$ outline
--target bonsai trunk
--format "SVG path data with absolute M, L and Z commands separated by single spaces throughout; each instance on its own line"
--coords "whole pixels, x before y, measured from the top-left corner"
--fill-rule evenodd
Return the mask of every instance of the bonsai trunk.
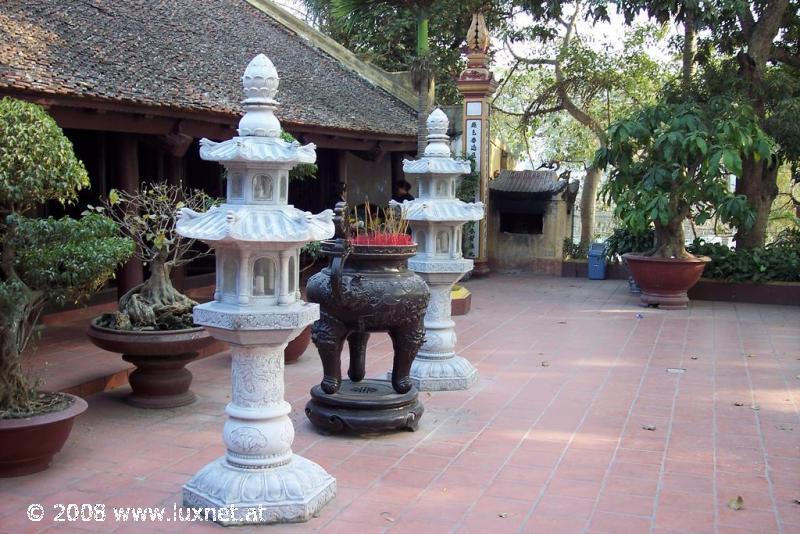
M 145 282 L 130 291 L 120 299 L 119 310 L 129 317 L 134 326 L 154 326 L 158 323 L 169 321 L 171 317 L 177 318 L 191 312 L 196 302 L 177 291 L 172 284 L 170 277 L 171 265 L 159 257 L 150 264 L 150 276 Z
M 737 229 L 736 238 L 736 248 L 749 249 L 764 246 L 770 211 L 774 200 L 778 194 L 777 179 L 778 166 L 773 164 L 768 160 L 755 161 L 752 157 L 743 160 L 742 175 L 741 179 L 737 181 L 735 193 L 745 195 L 756 216 L 755 224 L 749 229 L 741 226 Z
M 601 173 L 599 168 L 592 166 L 587 171 L 584 181 L 580 207 L 581 207 L 581 230 L 580 245 L 588 247 L 593 238 L 592 234 L 594 227 L 597 194 Z
M 33 291 L 24 286 L 19 303 L 0 323 L 0 419 L 3 411 L 22 413 L 29 412 L 32 408 L 32 402 L 35 398 L 34 389 L 37 385 L 31 382 L 25 375 L 22 368 L 21 358 L 37 322 L 45 303 L 44 295 L 39 291 Z
M 689 258 L 693 256 L 687 252 L 684 245 L 685 237 L 682 224 L 685 216 L 674 216 L 666 225 L 657 220 L 654 224 L 655 228 L 655 249 L 646 255 L 662 258 Z

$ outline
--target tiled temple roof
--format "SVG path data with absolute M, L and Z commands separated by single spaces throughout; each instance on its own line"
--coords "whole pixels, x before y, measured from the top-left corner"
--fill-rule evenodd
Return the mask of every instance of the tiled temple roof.
M 185 112 L 209 112 L 239 116 L 241 93 L 239 81 L 243 67 L 258 53 L 264 53 L 273 61 L 281 77 L 278 95 L 280 120 L 293 124 L 402 136 L 416 136 L 416 112 L 389 93 L 366 80 L 244 0 L 4 0 L 0 6 L 0 89 L 163 108 Z
M 505 192 L 505 193 L 554 194 L 561 192 L 568 186 L 567 180 L 559 178 L 556 172 L 551 170 L 527 170 L 521 171 L 503 170 L 496 179 L 490 182 L 489 187 L 492 191 Z

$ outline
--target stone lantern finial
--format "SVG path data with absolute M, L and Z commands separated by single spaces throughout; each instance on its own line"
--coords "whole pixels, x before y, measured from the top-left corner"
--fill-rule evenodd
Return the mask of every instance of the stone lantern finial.
M 428 143 L 424 152 L 424 156 L 429 157 L 450 157 L 449 137 L 447 131 L 449 125 L 449 121 L 446 115 L 440 108 L 436 108 L 429 116 L 426 123 L 428 132 L 427 139 Z
M 242 136 L 277 137 L 280 135 L 281 127 L 280 123 L 273 113 L 279 103 L 274 99 L 279 83 L 279 78 L 276 70 L 270 59 L 263 54 L 259 54 L 249 62 L 245 70 L 242 80 L 243 90 L 246 98 L 242 103 L 246 112 L 239 123 L 238 134 Z

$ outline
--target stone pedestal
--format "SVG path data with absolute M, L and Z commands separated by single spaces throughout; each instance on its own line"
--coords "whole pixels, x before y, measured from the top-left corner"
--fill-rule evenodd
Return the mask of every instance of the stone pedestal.
M 462 390 L 471 387 L 477 379 L 477 371 L 469 361 L 454 352 L 457 339 L 454 322 L 451 317 L 451 293 L 453 285 L 467 272 L 472 269 L 472 261 L 464 259 L 452 261 L 448 266 L 440 265 L 452 272 L 425 272 L 427 266 L 412 259 L 409 263 L 409 267 L 425 280 L 429 287 L 431 296 L 424 320 L 425 328 L 425 342 L 419 351 L 411 369 L 411 378 L 420 391 Z
M 319 317 L 319 307 L 314 304 L 297 302 L 283 309 L 252 315 L 231 309 L 215 301 L 195 307 L 195 320 L 206 327 L 213 337 L 230 343 L 232 357 L 232 397 L 225 411 L 229 415 L 222 432 L 227 454 L 202 468 L 183 488 L 184 505 L 206 507 L 234 507 L 240 510 L 240 517 L 261 515 L 260 519 L 243 523 L 241 519 L 217 522 L 233 525 L 253 523 L 281 523 L 307 521 L 335 496 L 336 481 L 319 465 L 292 453 L 291 447 L 294 437 L 294 428 L 289 416 L 292 407 L 284 399 L 284 367 L 283 352 L 288 342 Z M 273 329 L 261 330 L 268 324 Z

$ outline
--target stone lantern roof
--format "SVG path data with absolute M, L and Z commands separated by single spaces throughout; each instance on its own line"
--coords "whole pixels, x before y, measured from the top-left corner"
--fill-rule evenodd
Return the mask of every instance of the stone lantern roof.
M 481 202 L 467 203 L 456 198 L 455 191 L 457 187 L 456 180 L 459 176 L 471 173 L 470 161 L 452 158 L 447 132 L 449 121 L 446 115 L 440 108 L 436 108 L 427 119 L 428 143 L 422 157 L 416 160 L 403 160 L 403 172 L 408 175 L 417 175 L 420 186 L 420 193 L 418 199 L 402 202 L 403 216 L 410 221 L 457 222 L 477 221 L 484 217 L 484 206 Z
M 314 163 L 316 159 L 315 144 L 300 145 L 297 141 L 290 142 L 282 139 L 280 123 L 273 113 L 279 104 L 274 98 L 279 84 L 279 77 L 273 64 L 265 55 L 259 54 L 248 65 L 242 78 L 243 91 L 246 97 L 243 103 L 245 112 L 239 123 L 239 136 L 219 143 L 202 138 L 200 153 L 202 159 L 221 162 L 229 169 L 229 180 L 238 180 L 239 196 L 229 190 L 227 202 L 202 214 L 186 208 L 181 210 L 177 229 L 181 235 L 213 244 L 220 242 L 234 244 L 238 242 L 263 243 L 302 243 L 329 238 L 332 232 L 332 210 L 326 210 L 316 215 L 301 211 L 287 204 L 285 196 L 289 169 L 300 163 Z M 260 185 L 255 182 L 262 177 L 266 177 L 270 194 L 260 201 L 254 201 L 255 193 L 249 193 Z M 257 174 L 264 171 L 272 174 Z

